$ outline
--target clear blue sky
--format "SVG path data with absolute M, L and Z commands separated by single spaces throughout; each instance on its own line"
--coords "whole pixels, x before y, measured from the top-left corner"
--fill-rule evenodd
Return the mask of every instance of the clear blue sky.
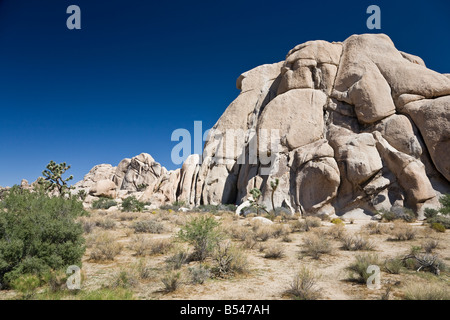
M 67 0 L 0 0 L 0 186 L 18 184 L 22 178 L 34 181 L 50 160 L 71 164 L 75 183 L 96 164 L 110 163 L 116 166 L 121 159 L 146 152 L 169 169 L 178 167 L 171 162 L 170 153 L 176 143 L 169 139 L 176 128 L 185 128 L 193 132 L 194 120 L 201 120 L 205 130 L 213 126 L 228 105 L 239 94 L 234 82 L 241 73 L 259 65 L 284 60 L 286 53 L 297 44 L 310 40 L 342 41 L 354 33 L 381 32 L 388 34 L 400 50 L 421 56 L 430 68 L 443 73 L 450 73 L 450 1 L 282 1 L 219 1 Z M 366 29 L 366 9 L 371 3 L 381 6 L 382 28 L 379 32 Z M 66 29 L 67 7 L 73 3 L 81 8 L 81 30 Z

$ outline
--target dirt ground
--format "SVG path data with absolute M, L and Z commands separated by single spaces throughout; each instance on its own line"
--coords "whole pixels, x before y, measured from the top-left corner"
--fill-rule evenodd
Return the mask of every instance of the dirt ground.
M 191 217 L 201 215 L 200 213 L 185 213 L 173 211 L 158 211 L 151 213 L 130 213 L 99 211 L 92 211 L 89 218 L 83 217 L 83 224 L 91 224 L 91 228 L 86 235 L 88 246 L 82 262 L 82 290 L 93 290 L 109 285 L 121 270 L 131 274 L 135 273 L 138 262 L 145 264 L 150 271 L 150 276 L 145 279 L 141 279 L 130 287 L 135 299 L 222 300 L 259 299 L 264 300 L 293 299 L 285 293 L 301 267 L 306 266 L 318 276 L 317 287 L 321 293 L 320 299 L 346 300 L 363 299 L 380 299 L 390 286 L 390 299 L 401 299 L 408 284 L 421 284 L 436 283 L 449 290 L 450 286 L 450 273 L 445 270 L 438 276 L 426 271 L 419 271 L 403 268 L 400 274 L 391 274 L 385 271 L 381 264 L 381 289 L 370 290 L 366 285 L 352 281 L 346 268 L 358 255 L 366 253 L 376 254 L 381 262 L 399 256 L 406 256 L 413 246 L 419 247 L 429 240 L 438 240 L 438 247 L 432 251 L 448 266 L 450 259 L 450 232 L 438 233 L 422 222 L 410 223 L 417 236 L 412 240 L 402 241 L 392 241 L 392 223 L 384 223 L 367 220 L 344 221 L 343 229 L 346 235 L 363 234 L 373 245 L 373 251 L 347 251 L 342 249 L 341 241 L 329 233 L 337 226 L 329 221 L 320 221 L 320 226 L 307 231 L 292 230 L 292 225 L 296 223 L 292 218 L 284 220 L 276 219 L 270 227 L 286 225 L 285 235 L 277 237 L 272 236 L 266 241 L 257 238 L 251 249 L 245 247 L 243 241 L 232 237 L 229 230 L 236 228 L 250 236 L 255 228 L 251 218 L 237 217 L 232 213 L 221 213 L 214 216 L 234 245 L 242 249 L 247 258 L 247 272 L 242 274 L 231 274 L 225 277 L 213 277 L 200 284 L 193 284 L 190 278 L 189 268 L 200 263 L 192 261 L 180 268 L 182 285 L 173 292 L 166 292 L 161 280 L 168 271 L 167 258 L 173 255 L 176 249 L 184 248 L 192 253 L 192 247 L 175 239 L 178 231 Z M 154 220 L 164 225 L 165 230 L 161 233 L 139 233 L 139 237 L 151 241 L 158 239 L 168 239 L 175 246 L 167 252 L 155 254 L 147 252 L 140 256 L 136 256 L 132 241 L 137 235 L 132 227 L 135 221 Z M 96 242 L 88 240 L 101 233 L 108 233 L 117 244 L 122 247 L 121 252 L 110 261 L 94 260 L 91 254 Z M 322 255 L 317 259 L 303 254 L 304 239 L 314 233 L 318 233 L 319 237 L 326 237 L 330 245 L 330 252 Z M 283 254 L 282 258 L 272 259 L 264 258 L 266 248 L 277 244 L 282 247 Z M 386 230 L 380 234 L 369 234 L 365 225 L 370 223 L 379 225 Z M 208 257 L 204 264 L 213 267 L 215 262 Z M 4 294 L 2 298 L 12 298 L 15 294 L 11 291 Z M 305 221 L 301 218 L 296 218 L 301 224 Z

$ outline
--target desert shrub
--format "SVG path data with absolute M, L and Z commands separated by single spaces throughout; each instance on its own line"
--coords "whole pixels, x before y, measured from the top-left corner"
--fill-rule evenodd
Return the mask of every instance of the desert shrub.
M 251 233 L 247 233 L 247 234 L 242 244 L 242 247 L 248 249 L 253 249 L 257 243 L 255 237 L 256 237 L 255 234 Z
M 148 254 L 149 254 L 151 245 L 150 240 L 141 235 L 135 235 L 131 240 L 129 245 L 129 249 L 130 249 L 136 253 L 133 255 L 140 256 L 144 256 Z
M 191 267 L 188 269 L 191 276 L 191 280 L 193 284 L 203 284 L 206 280 L 210 278 L 211 274 L 210 270 L 202 265 L 198 265 L 200 266 Z
M 346 235 L 348 236 L 344 236 L 340 239 L 341 241 L 343 251 L 344 250 L 350 251 L 367 250 L 373 250 L 374 248 L 374 244 L 369 240 L 365 237 L 361 235 Z
M 96 226 L 97 226 L 103 229 L 107 230 L 111 230 L 115 229 L 116 225 L 116 222 L 113 220 L 109 218 L 104 218 L 106 219 L 100 219 L 96 221 Z
M 146 190 L 149 185 L 144 183 L 142 184 L 137 185 L 137 187 L 136 188 L 138 192 L 141 192 Z
M 401 270 L 404 265 L 403 259 L 396 257 L 397 258 L 387 259 L 386 259 L 384 264 L 384 268 L 388 273 L 395 274 L 399 274 Z
M 282 245 L 278 244 L 274 244 L 265 248 L 264 253 L 264 258 L 273 259 L 279 259 L 283 257 L 284 255 L 284 249 Z
M 142 202 L 138 200 L 137 200 L 135 196 L 130 196 L 123 200 L 121 207 L 122 212 L 143 212 L 145 207 L 147 204 L 146 202 Z
M 304 226 L 305 230 L 303 231 L 309 231 L 314 228 L 320 227 L 321 225 L 321 219 L 317 217 L 306 217 L 304 223 L 305 223 Z
M 123 212 L 116 215 L 117 219 L 121 221 L 131 221 L 137 219 L 138 215 L 133 213 L 127 212 Z
M 417 271 L 417 272 L 421 270 L 431 272 L 437 275 L 439 275 L 442 270 L 446 271 L 447 267 L 438 257 L 438 255 L 434 255 L 429 253 L 412 252 L 403 259 L 406 267 L 409 269 L 413 269 Z
M 405 290 L 404 297 L 405 300 L 450 300 L 450 292 L 447 286 L 441 284 L 433 283 L 424 284 L 414 283 L 409 283 Z
M 138 280 L 135 274 L 126 270 L 121 270 L 116 274 L 115 274 L 110 285 L 111 288 L 120 288 L 129 289 L 137 286 L 138 284 Z
M 272 236 L 275 238 L 283 237 L 283 236 L 287 235 L 291 232 L 290 227 L 284 224 L 276 224 L 272 226 Z
M 159 254 L 165 254 L 170 251 L 173 247 L 173 243 L 171 239 L 155 239 L 150 241 L 150 254 L 154 255 Z
M 288 295 L 297 300 L 318 300 L 321 296 L 321 289 L 317 287 L 317 282 L 320 277 L 313 273 L 314 272 L 304 266 L 294 277 L 294 278 L 288 289 L 284 293 Z
M 21 276 L 14 279 L 11 284 L 11 287 L 15 290 L 21 293 L 22 297 L 21 298 L 25 300 L 27 300 L 31 298 L 35 295 L 37 289 L 40 285 L 40 280 L 38 276 L 31 274 L 26 274 Z
M 92 206 L 93 209 L 99 209 L 106 210 L 114 206 L 117 206 L 117 202 L 112 199 L 104 197 L 102 197 L 97 200 L 93 201 Z
M 169 271 L 161 280 L 164 286 L 163 291 L 167 293 L 173 292 L 177 290 L 182 284 L 181 277 L 181 272 L 179 272 Z
M 131 227 L 137 233 L 148 233 L 159 234 L 164 232 L 165 228 L 164 224 L 154 219 L 150 219 L 152 220 L 147 220 L 137 221 L 132 224 Z
M 438 215 L 439 211 L 431 208 L 425 208 L 424 213 L 424 214 L 427 219 L 431 219 Z
M 395 240 L 402 241 L 412 240 L 416 237 L 417 233 L 413 228 L 413 227 L 404 222 L 399 221 L 395 221 L 394 224 L 393 228 L 391 229 L 390 234 L 394 237 L 389 239 L 391 240 Z
M 427 239 L 422 243 L 422 247 L 425 251 L 427 253 L 432 253 L 434 249 L 438 248 L 439 242 L 438 240 L 431 239 Z
M 364 226 L 365 231 L 371 235 L 376 234 L 380 235 L 383 234 L 387 233 L 391 230 L 390 229 L 389 225 L 382 224 L 377 222 L 370 222 Z
M 56 270 L 63 269 L 70 265 L 81 265 L 81 259 L 85 251 L 82 225 L 75 220 L 80 216 L 86 214 L 82 204 L 74 198 L 50 197 L 40 192 L 31 192 L 13 186 L 0 203 L 0 285 L 6 289 L 13 280 L 25 274 L 33 274 L 39 276 L 52 269 Z
M 412 210 L 407 208 L 401 207 L 394 207 L 389 211 L 385 210 L 381 210 L 380 213 L 383 220 L 390 222 L 396 220 L 402 220 L 406 222 L 413 222 L 416 218 L 416 216 Z
M 258 228 L 255 233 L 257 239 L 264 242 L 268 240 L 272 235 L 273 237 L 273 230 L 271 226 L 262 226 Z
M 203 261 L 216 247 L 221 237 L 219 230 L 220 223 L 212 216 L 200 216 L 192 219 L 183 226 L 181 228 L 177 235 L 178 239 L 185 241 L 194 246 L 194 251 L 193 258 L 196 260 Z
M 249 234 L 249 229 L 243 226 L 233 224 L 227 229 L 227 233 L 234 239 L 237 240 L 244 241 L 247 236 L 248 232 Z
M 49 272 L 45 273 L 43 277 L 44 281 L 48 286 L 50 290 L 51 294 L 62 290 L 66 285 L 67 280 L 68 276 L 65 272 L 65 270 L 50 270 Z
M 214 271 L 216 275 L 221 276 L 225 276 L 229 275 L 246 273 L 248 271 L 247 260 L 246 256 L 241 249 L 233 245 L 228 241 L 218 244 L 214 253 L 213 258 L 216 264 Z
M 305 231 L 305 225 L 304 221 L 297 219 L 295 220 L 289 221 L 289 225 L 292 233 L 297 232 L 301 232 Z
M 95 225 L 96 227 L 96 222 L 85 218 L 84 219 L 80 219 L 79 221 L 83 227 L 84 233 L 89 234 L 93 232 Z
M 90 260 L 97 261 L 106 261 L 113 260 L 122 250 L 122 245 L 116 242 L 113 236 L 105 231 L 101 233 L 97 234 L 88 239 L 88 246 L 91 247 Z
M 379 265 L 379 260 L 377 255 L 373 254 L 365 254 L 363 255 L 357 255 L 353 263 L 346 268 L 349 272 L 350 279 L 354 280 L 360 283 L 366 283 L 368 278 L 373 274 L 367 272 L 367 270 L 370 265 Z
M 188 252 L 183 250 L 179 250 L 176 252 L 171 256 L 166 259 L 166 262 L 171 269 L 179 269 L 181 268 L 183 264 L 185 264 L 189 262 L 190 256 Z
M 344 223 L 341 219 L 337 218 L 333 218 L 331 221 L 331 223 L 335 224 L 336 225 L 343 225 Z
M 281 241 L 288 243 L 292 242 L 293 241 L 291 237 L 287 234 L 286 234 L 282 236 Z
M 321 236 L 317 234 L 313 234 L 308 236 L 303 240 L 303 246 L 304 250 L 302 251 L 304 255 L 310 256 L 315 259 L 319 259 L 321 255 L 330 253 L 332 250 L 331 246 L 328 240 L 323 235 Z
M 440 223 L 434 222 L 432 223 L 431 224 L 431 228 L 434 230 L 438 232 L 444 233 L 446 229 L 445 226 Z
M 342 239 L 346 233 L 345 225 L 343 224 L 335 224 L 327 230 L 327 234 L 331 236 L 334 239 Z
M 135 269 L 136 267 L 136 273 L 139 279 L 144 280 L 151 278 L 155 275 L 153 275 L 153 270 L 147 265 L 143 259 L 142 259 L 136 264 Z

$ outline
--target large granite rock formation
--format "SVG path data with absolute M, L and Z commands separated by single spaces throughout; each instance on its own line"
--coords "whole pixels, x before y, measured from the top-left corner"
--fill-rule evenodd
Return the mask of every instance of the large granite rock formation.
M 271 210 L 271 181 L 279 179 L 279 186 L 274 195 L 275 207 L 282 206 L 306 214 L 341 214 L 358 208 L 370 215 L 381 209 L 389 210 L 392 206 L 406 206 L 421 214 L 426 206 L 437 206 L 439 194 L 450 191 L 450 130 L 450 77 L 428 69 L 421 58 L 397 50 L 389 37 L 382 34 L 352 35 L 343 42 L 310 41 L 295 47 L 288 54 L 285 61 L 260 66 L 242 74 L 237 81 L 237 87 L 241 92 L 225 111 L 211 131 L 202 156 L 191 155 L 180 170 L 168 171 L 147 154 L 124 160 L 114 169 L 103 165 L 93 169 L 78 186 L 90 187 L 90 195 L 101 194 L 100 182 L 106 193 L 114 191 L 100 180 L 108 179 L 114 182 L 117 196 L 138 192 L 139 186 L 146 185 L 145 191 L 139 194 L 141 198 L 159 204 L 181 200 L 191 205 L 229 203 L 240 204 L 247 199 L 252 188 L 260 188 L 263 194 L 261 201 Z

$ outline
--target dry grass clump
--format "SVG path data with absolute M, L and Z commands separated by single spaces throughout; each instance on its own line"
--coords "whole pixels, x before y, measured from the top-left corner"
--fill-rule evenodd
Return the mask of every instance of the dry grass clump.
M 320 276 L 316 275 L 309 268 L 303 267 L 294 277 L 294 278 L 288 289 L 284 293 L 289 296 L 290 296 L 294 299 L 299 300 L 318 300 L 321 296 L 321 289 L 317 287 L 317 283 Z
M 367 270 L 370 265 L 379 265 L 379 260 L 377 255 L 373 254 L 365 254 L 363 255 L 357 255 L 353 263 L 346 268 L 349 272 L 349 276 L 351 280 L 355 280 L 359 283 L 366 283 L 368 279 L 373 273 L 368 273 Z
M 303 246 L 304 250 L 302 252 L 305 256 L 310 256 L 314 259 L 319 259 L 321 255 L 330 253 L 333 250 L 329 241 L 324 234 L 325 233 L 317 232 L 307 236 L 303 241 Z
M 432 253 L 434 249 L 436 249 L 439 245 L 439 241 L 434 239 L 428 239 L 424 241 L 421 246 L 427 254 L 428 253 Z
M 138 279 L 135 273 L 134 272 L 122 269 L 117 273 L 113 276 L 113 278 L 109 287 L 115 289 L 115 288 L 119 288 L 128 289 L 136 287 L 139 283 Z
M 383 224 L 376 222 L 371 222 L 364 226 L 365 231 L 371 235 L 375 235 L 376 234 L 380 235 L 389 233 L 390 229 L 390 226 L 385 224 Z
M 288 225 L 282 224 L 274 224 L 276 225 L 272 225 L 272 235 L 274 238 L 278 238 L 283 237 L 291 233 L 291 229 Z
M 114 216 L 117 220 L 122 221 L 129 221 L 136 220 L 138 217 L 138 215 L 134 213 L 126 212 L 119 212 L 121 213 L 116 213 Z
M 224 241 L 226 242 L 219 243 L 213 255 L 213 261 L 215 262 L 215 266 L 213 270 L 216 275 L 220 277 L 223 277 L 236 274 L 243 274 L 248 272 L 248 262 L 247 257 L 243 251 L 243 250 L 238 247 L 233 245 L 230 241 Z
M 343 238 L 346 234 L 345 224 L 335 224 L 329 228 L 326 232 L 326 233 L 334 239 L 338 239 L 339 240 Z
M 249 229 L 243 226 L 235 224 L 231 224 L 225 229 L 226 231 L 233 239 L 243 241 L 245 240 L 247 236 L 250 231 Z
M 393 237 L 388 240 L 405 241 L 416 239 L 415 238 L 417 234 L 417 231 L 413 229 L 414 228 L 407 223 L 402 221 L 395 221 L 393 226 L 389 234 Z
M 116 226 L 116 222 L 113 219 L 109 218 L 104 218 L 102 219 L 98 219 L 95 221 L 96 225 L 97 226 L 105 230 L 114 230 Z
M 130 243 L 129 248 L 134 251 L 136 256 L 144 256 L 149 255 L 164 254 L 168 252 L 173 246 L 171 239 L 149 239 L 142 235 L 136 235 L 131 239 Z
M 211 274 L 210 269 L 202 265 L 198 265 L 198 266 L 191 267 L 188 269 L 191 276 L 191 280 L 193 284 L 203 284 L 206 280 L 210 278 Z
M 97 261 L 104 261 L 113 260 L 122 250 L 122 245 L 116 242 L 114 237 L 110 233 L 106 232 L 101 232 L 90 237 L 87 242 L 88 247 L 92 247 L 90 254 L 90 260 Z
M 284 257 L 284 247 L 280 244 L 274 244 L 267 246 L 264 250 L 264 258 L 271 259 L 279 259 L 283 257 Z
M 96 222 L 91 220 L 91 219 L 85 217 L 81 217 L 79 220 L 83 228 L 85 234 L 90 234 L 93 232 L 95 225 L 96 227 Z
M 304 224 L 305 231 L 309 231 L 314 228 L 317 228 L 321 226 L 321 219 L 317 217 L 306 217 L 304 221 L 305 225 Z
M 256 239 L 256 235 L 252 232 L 248 232 L 246 236 L 241 245 L 244 249 L 252 249 L 256 246 L 257 242 Z
M 264 242 L 271 238 L 273 235 L 273 230 L 271 226 L 266 225 L 262 225 L 255 231 L 255 235 L 257 239 Z
M 430 283 L 426 284 L 418 283 L 411 283 L 407 285 L 405 290 L 404 297 L 405 300 L 450 300 L 450 291 L 448 287 L 444 284 Z
M 170 271 L 166 273 L 166 274 L 161 280 L 164 286 L 163 288 L 163 292 L 168 293 L 176 291 L 182 285 L 182 281 L 181 272 Z
M 341 239 L 342 249 L 345 250 L 349 251 L 368 250 L 373 250 L 374 248 L 374 244 L 368 238 L 363 236 L 364 235 L 345 235 L 341 237 Z
M 137 233 L 147 233 L 158 234 L 162 233 L 166 231 L 165 225 L 155 219 L 151 219 L 147 220 L 137 221 L 132 224 L 131 227 Z

